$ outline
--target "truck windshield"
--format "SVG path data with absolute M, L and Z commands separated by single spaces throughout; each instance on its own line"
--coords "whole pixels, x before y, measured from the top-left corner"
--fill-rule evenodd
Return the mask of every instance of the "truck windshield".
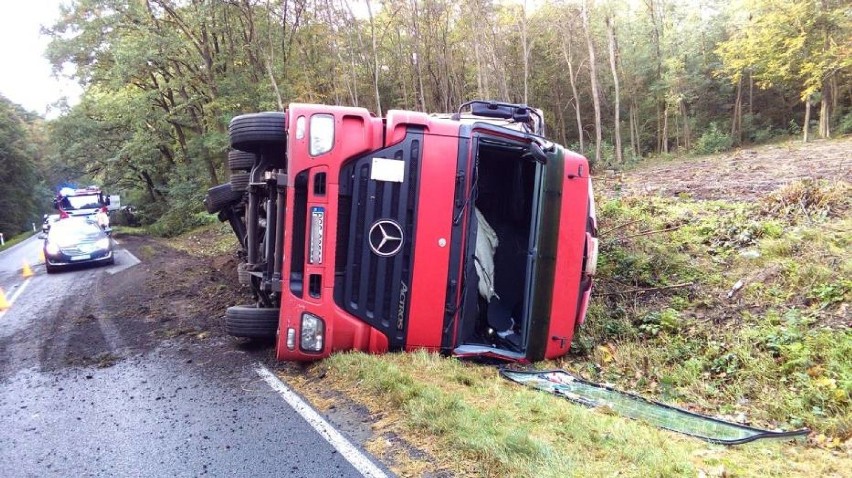
M 62 205 L 64 210 L 72 210 L 81 209 L 98 208 L 102 206 L 99 201 L 98 195 L 84 195 L 82 196 L 67 196 L 62 199 Z

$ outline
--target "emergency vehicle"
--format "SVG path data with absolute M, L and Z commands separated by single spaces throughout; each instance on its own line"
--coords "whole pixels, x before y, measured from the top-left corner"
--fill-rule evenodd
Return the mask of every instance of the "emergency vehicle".
M 59 212 L 60 219 L 82 216 L 95 218 L 98 212 L 107 208 L 111 204 L 110 196 L 103 192 L 97 186 L 90 186 L 85 188 L 77 189 L 67 187 L 60 189 L 54 200 L 54 205 Z

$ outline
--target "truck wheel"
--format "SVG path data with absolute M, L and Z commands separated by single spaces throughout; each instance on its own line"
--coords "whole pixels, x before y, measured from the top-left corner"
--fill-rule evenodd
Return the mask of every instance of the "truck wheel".
M 247 191 L 250 181 L 250 172 L 232 172 L 230 178 L 230 183 L 232 191 L 241 193 Z
M 225 330 L 227 334 L 237 337 L 258 338 L 274 338 L 276 334 L 278 327 L 280 309 L 276 308 L 260 308 L 250 305 L 231 306 L 226 310 L 225 323 Z
M 205 196 L 204 203 L 206 210 L 211 214 L 219 212 L 225 207 L 233 203 L 240 201 L 242 197 L 242 192 L 236 192 L 232 190 L 230 183 L 225 183 L 208 189 L 207 195 Z
M 229 132 L 231 147 L 238 150 L 252 152 L 259 152 L 264 148 L 280 149 L 282 154 L 287 140 L 286 117 L 284 112 L 263 112 L 257 113 L 240 115 L 232 119 L 229 125 Z
M 253 153 L 236 150 L 231 150 L 228 154 L 229 169 L 232 171 L 249 171 L 254 165 L 258 157 Z

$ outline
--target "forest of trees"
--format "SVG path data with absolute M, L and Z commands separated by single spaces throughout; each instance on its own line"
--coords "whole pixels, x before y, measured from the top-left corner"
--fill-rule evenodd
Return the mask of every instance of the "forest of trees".
M 586 154 L 596 166 L 617 167 L 647 155 L 689 152 L 706 153 L 784 135 L 828 137 L 852 131 L 852 13 L 847 0 L 459 0 L 76 0 L 47 31 L 52 39 L 47 55 L 58 71 L 71 69 L 85 89 L 81 102 L 47 125 L 49 160 L 53 177 L 82 178 L 115 190 L 140 207 L 146 219 L 195 217 L 206 187 L 227 181 L 224 163 L 229 119 L 240 113 L 282 109 L 292 101 L 364 106 L 380 116 L 392 108 L 446 113 L 468 99 L 491 99 L 530 104 L 544 110 L 550 138 Z
M 47 175 L 43 149 L 46 142 L 41 132 L 43 124 L 38 117 L 0 95 L 0 231 L 6 239 L 30 227 L 33 221 L 37 221 L 40 228 L 40 213 L 50 201 L 50 190 L 44 179 Z

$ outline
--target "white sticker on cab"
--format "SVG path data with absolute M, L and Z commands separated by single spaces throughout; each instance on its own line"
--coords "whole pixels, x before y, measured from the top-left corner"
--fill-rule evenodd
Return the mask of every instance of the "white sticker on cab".
M 397 182 L 402 183 L 404 180 L 405 165 L 404 161 L 384 158 L 372 158 L 371 179 L 379 181 Z

